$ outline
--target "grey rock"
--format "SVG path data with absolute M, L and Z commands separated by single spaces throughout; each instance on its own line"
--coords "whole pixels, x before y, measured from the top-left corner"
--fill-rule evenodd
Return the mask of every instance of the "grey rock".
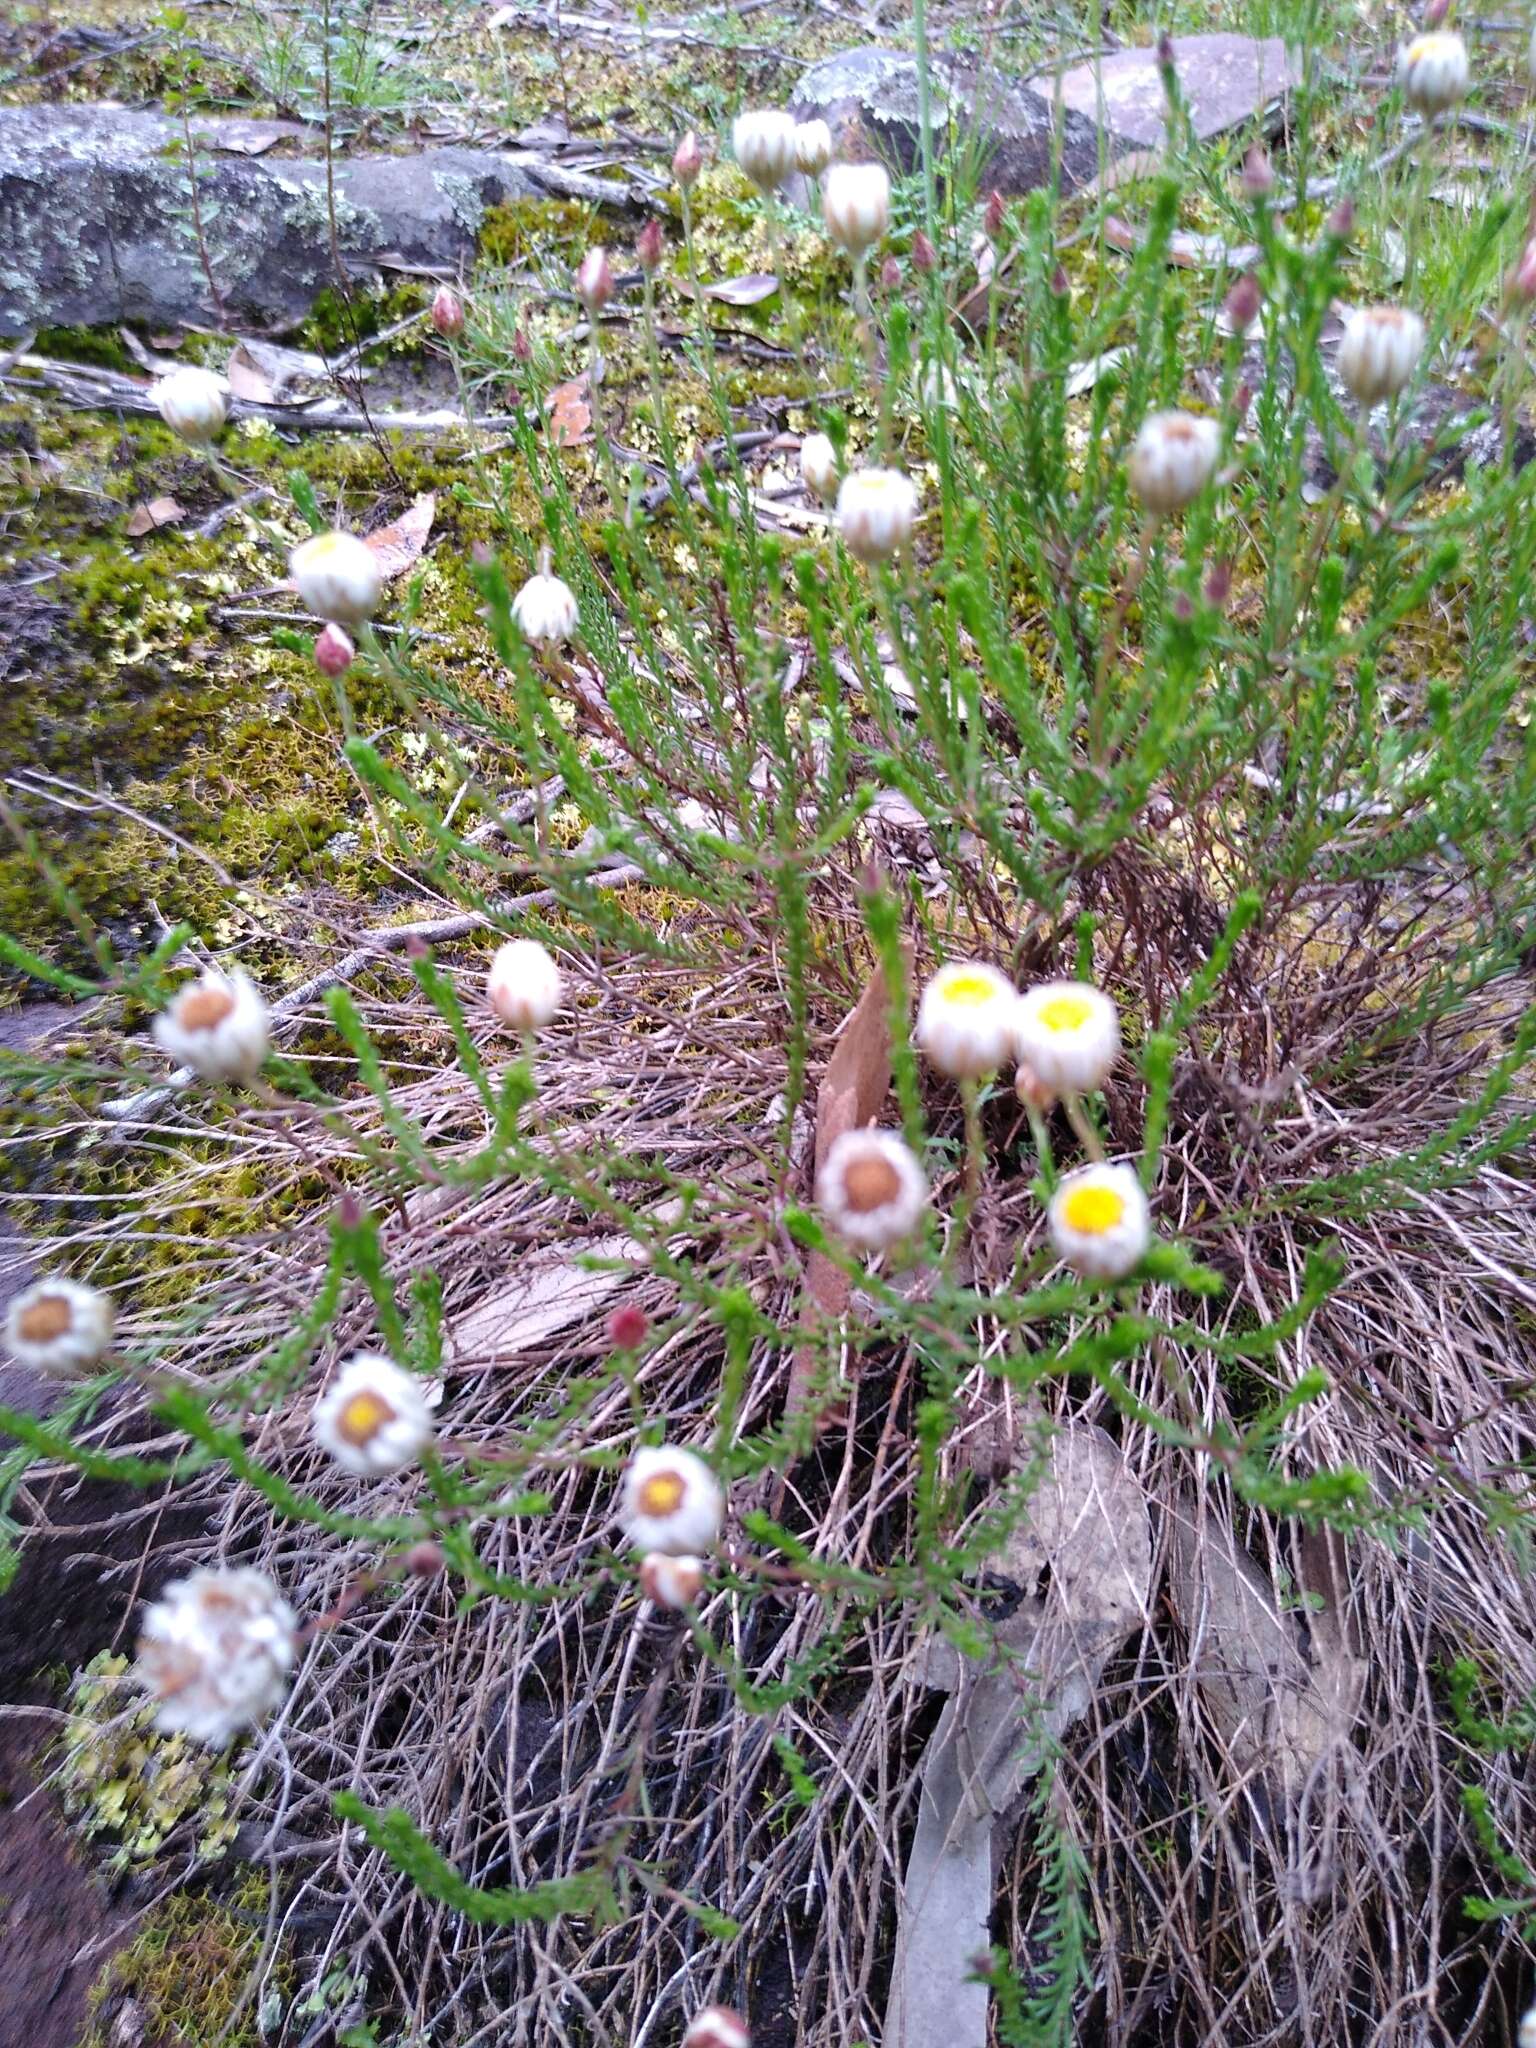
M 41 326 L 217 320 L 194 225 L 191 170 L 180 148 L 180 125 L 156 114 L 103 106 L 0 107 L 0 337 L 14 337 Z M 284 124 L 199 122 L 195 188 L 208 260 L 225 316 L 231 323 L 277 328 L 303 318 L 319 291 L 335 282 L 324 163 L 250 154 L 266 137 L 252 131 Z M 449 270 L 471 260 L 486 208 L 540 191 L 524 164 L 495 152 L 449 148 L 405 155 L 338 159 L 335 176 L 337 232 L 344 268 L 354 281 L 373 281 L 383 264 Z
M 1050 94 L 952 58 L 935 56 L 932 63 L 932 125 L 936 153 L 978 142 L 983 152 L 981 184 L 1014 196 L 1048 184 L 1052 176 L 1054 109 Z M 825 118 L 836 136 L 849 122 L 858 121 L 874 151 L 906 172 L 920 160 L 918 61 L 911 54 L 868 45 L 823 60 L 801 76 L 792 103 L 798 119 Z M 1069 106 L 1062 112 L 1061 175 L 1063 190 L 1073 191 L 1097 175 L 1103 163 L 1127 147 Z
M 1174 70 L 1197 137 L 1204 141 L 1256 120 L 1266 123 L 1280 109 L 1286 93 L 1298 82 L 1299 74 L 1280 38 L 1259 39 L 1238 34 L 1222 33 L 1174 38 Z M 1064 103 L 1095 123 L 1102 119 L 1107 130 L 1128 145 L 1155 148 L 1165 141 L 1165 101 L 1156 51 L 1133 47 L 1063 71 L 1058 82 Z

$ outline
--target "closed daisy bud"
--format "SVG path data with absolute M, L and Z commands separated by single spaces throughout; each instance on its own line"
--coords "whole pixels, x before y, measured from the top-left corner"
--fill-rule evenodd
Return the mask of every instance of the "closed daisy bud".
M 642 1560 L 639 1572 L 640 1585 L 645 1596 L 657 1606 L 674 1611 L 681 1611 L 696 1604 L 705 1580 L 705 1567 L 702 1559 L 686 1555 L 672 1556 L 658 1551 L 648 1553 Z
M 1026 1063 L 1021 1062 L 1017 1067 L 1015 1079 L 1015 1095 L 1021 1105 L 1043 1115 L 1052 1109 L 1057 1099 L 1054 1091 L 1045 1085 Z
M 465 326 L 465 311 L 462 301 L 449 285 L 444 284 L 437 289 L 431 302 L 430 313 L 431 324 L 439 335 L 446 339 L 453 339 L 462 334 Z
M 1242 179 L 1244 191 L 1251 198 L 1260 198 L 1272 191 L 1275 182 L 1273 170 L 1269 157 L 1261 145 L 1253 144 L 1245 155 Z
M 1257 279 L 1249 273 L 1242 276 L 1232 288 L 1224 301 L 1223 312 L 1231 332 L 1239 336 L 1245 336 L 1259 316 L 1262 304 L 1262 292 Z
M 315 616 L 354 629 L 368 619 L 377 607 L 384 586 L 381 565 L 374 551 L 356 536 L 337 530 L 316 536 L 295 548 L 289 558 L 289 575 L 305 607 Z
M 350 1360 L 312 1409 L 311 1432 L 322 1448 L 349 1472 L 362 1477 L 377 1477 L 400 1471 L 415 1461 L 435 1435 L 432 1418 L 420 1382 L 381 1354 L 359 1353 Z
M 876 163 L 831 165 L 823 179 L 822 216 L 828 238 L 848 255 L 859 258 L 884 237 L 889 225 L 891 191 L 889 175 L 883 165 Z
M 733 123 L 732 150 L 743 172 L 761 191 L 768 192 L 783 183 L 795 166 L 795 138 L 797 125 L 790 113 L 778 111 L 759 111 L 740 114 Z
M 531 938 L 505 941 L 493 957 L 487 980 L 487 998 L 494 1013 L 505 1026 L 520 1032 L 534 1032 L 547 1026 L 557 1014 L 562 1004 L 563 982 L 557 963 L 547 948 Z
M 672 161 L 672 173 L 679 186 L 685 190 L 690 189 L 700 174 L 703 162 L 702 150 L 697 135 L 690 130 L 680 141 Z
M 835 520 L 840 539 L 856 558 L 870 565 L 888 559 L 909 543 L 918 517 L 919 501 L 915 485 L 902 473 L 885 467 L 856 471 L 844 478 L 838 492 Z
M 297 1621 L 292 1610 L 266 1575 L 252 1569 L 200 1570 L 166 1585 L 145 1613 L 136 1654 L 134 1677 L 154 1697 L 156 1725 L 168 1732 L 180 1732 L 215 1748 L 263 1718 L 281 1702 L 287 1689 L 287 1676 L 297 1657 Z
M 5 1325 L 6 1346 L 18 1363 L 47 1379 L 65 1380 L 86 1374 L 100 1362 L 109 1348 L 112 1331 L 112 1306 L 107 1296 L 87 1285 L 64 1278 L 39 1281 L 15 1296 L 8 1307 Z
M 918 1006 L 915 1039 L 933 1066 L 952 1079 L 976 1079 L 993 1072 L 1012 1054 L 1017 992 L 1005 976 L 987 963 L 968 961 L 945 963 L 925 986 Z
M 153 396 L 164 423 L 179 437 L 193 444 L 205 444 L 216 438 L 227 420 L 226 388 L 222 380 L 208 370 L 193 366 L 185 366 L 170 372 L 154 386 Z
M 1120 1035 L 1117 1011 L 1111 999 L 1092 985 L 1071 980 L 1031 986 L 1018 1000 L 1015 1015 L 1015 1047 L 1018 1058 L 1032 1070 L 1038 1081 L 1057 1093 L 1081 1093 L 1101 1088 L 1119 1050 Z
M 701 2010 L 690 2023 L 683 2037 L 682 2048 L 750 2048 L 751 2037 L 745 2020 L 731 2008 L 715 2005 Z
M 937 252 L 932 241 L 921 228 L 914 232 L 911 248 L 911 259 L 915 270 L 921 275 L 931 274 L 937 267 Z
M 426 1579 L 437 1576 L 445 1568 L 446 1554 L 440 1545 L 433 1541 L 424 1540 L 411 1546 L 405 1556 L 406 1569 L 413 1576 Z
M 909 1236 L 921 1219 L 928 1197 L 928 1185 L 921 1166 L 902 1138 L 893 1131 L 862 1129 L 843 1132 L 832 1142 L 816 1178 L 816 1199 L 833 1230 L 850 1245 L 867 1252 L 882 1252 Z
M 1512 297 L 1527 302 L 1536 300 L 1536 238 L 1526 244 L 1519 260 L 1510 273 L 1509 288 Z
M 834 499 L 838 488 L 838 471 L 835 447 L 829 436 L 823 433 L 812 433 L 803 440 L 800 451 L 800 466 L 802 478 L 809 492 L 824 503 Z
M 650 1320 L 643 1310 L 632 1304 L 624 1304 L 613 1310 L 607 1318 L 606 1337 L 611 1349 L 635 1351 L 645 1340 L 650 1330 Z
M 1184 509 L 1202 492 L 1214 473 L 1220 450 L 1220 428 L 1214 420 L 1179 410 L 1151 414 L 1143 424 L 1132 447 L 1127 467 L 1132 490 L 1149 512 L 1162 517 Z
M 1147 1200 L 1134 1169 L 1124 1164 L 1095 1164 L 1080 1169 L 1064 1177 L 1051 1199 L 1048 1211 L 1048 1226 L 1058 1256 L 1086 1278 L 1119 1279 L 1141 1262 L 1150 1241 L 1151 1229 Z
M 637 1450 L 623 1480 L 619 1519 L 629 1541 L 637 1550 L 689 1557 L 711 1551 L 719 1540 L 724 1514 L 724 1493 L 719 1481 L 700 1457 L 688 1450 L 666 1446 Z
M 588 250 L 577 267 L 574 280 L 574 293 L 590 317 L 595 320 L 614 295 L 615 279 L 604 248 L 597 246 Z
M 333 679 L 344 673 L 355 659 L 355 647 L 350 637 L 334 623 L 328 623 L 314 641 L 313 655 L 317 668 L 325 675 Z
M 1425 324 L 1413 310 L 1395 305 L 1360 308 L 1349 314 L 1337 353 L 1337 369 L 1342 382 L 1359 403 L 1370 407 L 1397 395 L 1412 381 L 1425 341 Z
M 807 122 L 797 123 L 794 132 L 794 160 L 797 169 L 808 177 L 818 177 L 832 161 L 833 141 L 830 127 L 824 120 L 814 119 Z
M 1399 62 L 1399 79 L 1406 103 L 1429 119 L 1457 105 L 1466 95 L 1470 82 L 1470 68 L 1466 49 L 1461 37 L 1453 32 L 1437 31 L 1415 36 L 1403 50 Z
M 552 573 L 548 549 L 540 551 L 538 570 L 519 590 L 511 606 L 513 619 L 530 645 L 543 652 L 566 643 L 576 632 L 579 622 L 579 607 L 574 593 L 566 582 Z
M 983 221 L 983 231 L 987 239 L 995 242 L 1001 235 L 1005 220 L 1005 203 L 1001 192 L 994 188 L 989 194 L 984 210 Z
M 215 1082 L 252 1079 L 265 1061 L 270 1045 L 270 1022 L 266 1004 L 246 974 L 236 967 L 227 974 L 211 969 L 178 991 L 168 1008 L 154 1019 L 153 1030 L 157 1043 L 176 1063 L 190 1068 L 202 1079 Z
M 646 222 L 636 242 L 636 258 L 642 270 L 648 274 L 653 274 L 661 263 L 664 246 L 663 231 L 659 220 L 652 218 Z

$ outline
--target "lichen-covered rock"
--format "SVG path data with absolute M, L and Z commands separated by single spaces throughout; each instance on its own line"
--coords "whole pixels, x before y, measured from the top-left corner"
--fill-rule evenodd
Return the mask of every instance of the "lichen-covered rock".
M 1049 184 L 1052 175 L 1054 108 L 1050 96 L 992 71 L 980 71 L 960 60 L 936 55 L 932 61 L 932 124 L 936 154 L 980 142 L 983 152 L 980 182 L 1012 196 Z M 907 171 L 920 160 L 919 71 L 915 56 L 875 45 L 840 53 L 815 65 L 800 78 L 792 106 L 798 119 L 825 118 L 837 138 L 850 122 L 857 122 L 874 151 Z M 1072 109 L 1063 108 L 1060 151 L 1062 188 L 1071 192 L 1085 183 L 1127 146 Z
M 324 163 L 249 155 L 251 137 L 224 138 L 221 122 L 198 122 L 195 159 L 187 160 L 179 124 L 152 113 L 102 107 L 49 105 L 0 108 L 0 337 L 14 337 L 39 327 L 216 320 L 276 327 L 301 319 L 321 290 L 336 283 Z M 538 190 L 521 164 L 493 152 L 448 148 L 405 155 L 338 159 L 335 169 L 336 236 L 349 277 L 371 282 L 383 261 L 428 268 L 454 268 L 471 258 L 484 211 Z
M 1254 121 L 1269 126 L 1301 74 L 1280 37 L 1261 39 L 1232 32 L 1173 38 L 1173 67 L 1195 137 L 1205 141 Z M 1158 56 L 1154 48 L 1130 48 L 1073 66 L 1060 76 L 1060 90 L 1066 104 L 1092 120 L 1102 118 L 1109 131 L 1138 147 L 1160 148 L 1165 138 L 1166 102 Z

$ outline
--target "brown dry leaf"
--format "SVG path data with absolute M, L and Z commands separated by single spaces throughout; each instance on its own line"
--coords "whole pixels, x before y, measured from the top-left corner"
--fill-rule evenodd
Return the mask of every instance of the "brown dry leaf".
M 1191 1662 L 1211 1726 L 1239 1768 L 1274 1769 L 1288 1792 L 1299 1793 L 1310 1771 L 1344 1729 L 1338 1690 L 1331 1698 L 1319 1688 L 1288 1618 L 1280 1611 L 1271 1586 L 1226 1523 L 1187 1500 L 1170 1510 L 1169 1596 L 1188 1637 Z
M 404 515 L 391 525 L 364 536 L 367 546 L 374 552 L 386 581 L 412 567 L 420 557 L 430 534 L 435 514 L 435 491 L 418 496 Z
M 127 519 L 124 531 L 128 537 L 137 538 L 163 527 L 176 524 L 187 516 L 186 509 L 171 496 L 160 496 L 135 506 Z
M 238 343 L 231 352 L 226 368 L 226 376 L 232 395 L 253 403 L 269 404 L 273 402 L 276 394 L 273 382 L 257 364 L 244 343 Z
M 583 372 L 579 377 L 552 388 L 546 402 L 550 438 L 555 446 L 570 447 L 579 445 L 589 438 L 592 416 L 590 405 L 587 400 L 590 373 Z

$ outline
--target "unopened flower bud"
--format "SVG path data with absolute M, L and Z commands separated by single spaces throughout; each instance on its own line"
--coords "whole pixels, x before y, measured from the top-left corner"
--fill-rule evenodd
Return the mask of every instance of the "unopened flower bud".
M 1245 380 L 1241 380 L 1235 388 L 1232 399 L 1232 411 L 1234 419 L 1239 423 L 1245 420 L 1253 399 L 1253 391 L 1251 385 Z
M 431 957 L 431 948 L 420 934 L 414 933 L 407 939 L 404 951 L 407 959 L 414 962 L 426 960 Z
M 1005 204 L 1001 192 L 994 188 L 988 196 L 983 217 L 983 231 L 989 240 L 996 241 L 1001 235 L 1005 214 Z
M 1173 67 L 1175 60 L 1175 48 L 1173 39 L 1170 33 L 1165 30 L 1159 33 L 1156 44 L 1156 60 L 1160 68 L 1167 69 Z
M 1239 278 L 1228 293 L 1224 306 L 1225 315 L 1232 332 L 1240 337 L 1246 334 L 1258 317 L 1262 302 L 1262 292 L 1256 278 L 1249 272 Z
M 313 656 L 316 665 L 323 675 L 334 679 L 346 671 L 355 658 L 355 646 L 348 634 L 334 623 L 328 623 L 314 641 Z
M 833 141 L 829 125 L 822 119 L 796 124 L 794 140 L 794 156 L 797 169 L 808 177 L 818 177 L 831 163 L 833 152 Z
M 640 1585 L 645 1596 L 657 1606 L 672 1611 L 682 1611 L 695 1605 L 703 1588 L 706 1570 L 701 1559 L 690 1555 L 672 1555 L 652 1551 L 643 1558 L 639 1570 Z
M 760 191 L 769 192 L 784 182 L 795 167 L 795 140 L 797 124 L 790 113 L 777 110 L 746 111 L 736 118 L 732 132 L 733 151 L 742 171 Z
M 515 359 L 520 362 L 525 363 L 532 359 L 532 345 L 524 329 L 518 327 L 514 333 L 512 344 L 512 352 Z
M 664 244 L 661 222 L 653 217 L 646 223 L 637 240 L 636 247 L 636 258 L 642 270 L 649 274 L 654 274 L 661 262 Z
M 350 1231 L 355 1230 L 361 1225 L 364 1211 L 358 1197 L 352 1190 L 345 1190 L 337 1205 L 336 1217 L 339 1228 Z
M 902 275 L 901 266 L 894 256 L 886 258 L 881 267 L 880 280 L 883 289 L 892 293 L 899 288 Z
M 750 2034 L 745 2020 L 731 2008 L 716 2005 L 703 2009 L 693 2019 L 684 2033 L 682 2048 L 750 2048 Z
M 700 174 L 703 163 L 703 155 L 699 139 L 692 130 L 681 139 L 672 161 L 673 176 L 680 187 L 686 190 L 691 188 Z
M 914 269 L 921 275 L 931 274 L 937 266 L 937 253 L 933 243 L 921 228 L 914 233 L 911 249 L 911 258 Z
M 1230 562 L 1220 557 L 1208 569 L 1203 588 L 1204 599 L 1208 606 L 1218 610 L 1224 608 L 1230 594 L 1232 585 L 1232 570 Z
M 1347 241 L 1352 233 L 1355 219 L 1355 210 L 1352 200 L 1346 197 L 1334 208 L 1325 221 L 1325 233 L 1329 239 L 1339 242 Z
M 1054 1093 L 1038 1076 L 1028 1064 L 1021 1062 L 1016 1069 L 1015 1084 L 1015 1094 L 1022 1106 L 1033 1109 L 1040 1115 L 1047 1114 L 1054 1106 L 1057 1098 Z
M 574 282 L 575 294 L 591 318 L 595 320 L 614 295 L 615 281 L 604 247 L 595 246 L 587 251 L 577 269 Z
M 644 1311 L 631 1303 L 615 1308 L 607 1318 L 606 1333 L 609 1346 L 614 1350 L 631 1351 L 638 1349 L 648 1334 L 651 1323 Z
M 1510 274 L 1509 287 L 1512 297 L 1529 302 L 1536 298 L 1536 237 L 1526 244 L 1518 262 Z
M 1255 199 L 1265 196 L 1273 189 L 1275 182 L 1273 170 L 1269 157 L 1261 145 L 1255 144 L 1250 147 L 1245 156 L 1242 177 L 1243 189 L 1247 196 Z
M 444 1550 L 437 1543 L 425 1540 L 412 1546 L 406 1554 L 406 1567 L 410 1574 L 417 1577 L 428 1578 L 435 1576 L 443 1570 L 446 1562 Z
M 834 245 L 858 260 L 881 240 L 888 231 L 891 195 L 890 177 L 881 163 L 833 164 L 823 180 L 822 212 L 825 232 Z
M 1450 11 L 1450 0 L 1430 0 L 1425 9 L 1423 25 L 1426 30 L 1435 30 L 1442 26 Z
M 446 339 L 458 338 L 465 328 L 465 311 L 461 298 L 445 283 L 437 289 L 431 304 L 430 315 L 431 324 L 440 336 Z
M 1194 603 L 1186 592 L 1178 591 L 1172 597 L 1171 608 L 1174 617 L 1179 623 L 1188 624 L 1194 617 Z

